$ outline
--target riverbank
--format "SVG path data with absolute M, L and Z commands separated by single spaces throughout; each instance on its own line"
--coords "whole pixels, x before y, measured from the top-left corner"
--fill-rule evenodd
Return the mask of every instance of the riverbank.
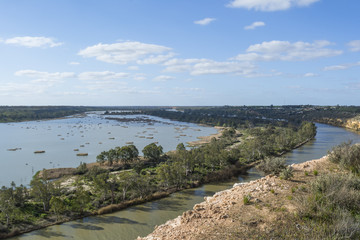
M 187 141 L 188 146 L 192 147 L 199 146 L 203 144 L 209 143 L 210 142 L 212 138 L 219 139 L 221 136 L 225 128 L 226 127 L 222 127 L 216 126 L 213 128 L 217 129 L 218 132 L 209 136 L 202 136 L 198 137 L 199 140 L 188 142 Z
M 289 222 L 292 216 L 298 212 L 302 205 L 296 200 L 306 193 L 310 182 L 317 178 L 330 172 L 340 172 L 338 166 L 328 161 L 327 156 L 323 158 L 309 161 L 299 164 L 293 164 L 294 174 L 292 180 L 283 180 L 276 176 L 270 175 L 248 183 L 235 184 L 233 188 L 217 193 L 211 197 L 205 197 L 205 201 L 194 206 L 192 210 L 186 211 L 182 215 L 159 226 L 150 234 L 146 237 L 139 237 L 138 240 L 193 239 L 258 239 L 267 238 L 273 233 L 286 226 L 300 224 L 297 222 Z
M 322 118 L 315 121 L 317 122 L 327 124 L 334 126 L 340 127 L 352 130 L 358 132 L 360 131 L 360 116 L 359 116 L 352 118 L 348 119 L 332 118 Z

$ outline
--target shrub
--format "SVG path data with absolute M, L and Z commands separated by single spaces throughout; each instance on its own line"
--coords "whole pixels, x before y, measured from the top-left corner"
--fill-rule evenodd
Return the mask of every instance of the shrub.
M 317 176 L 318 175 L 318 171 L 316 170 L 313 171 L 314 176 Z
M 357 216 L 360 214 L 360 180 L 352 175 L 343 176 L 339 174 L 330 174 L 321 176 L 311 183 L 310 195 L 300 200 L 300 205 L 301 205 L 299 213 L 301 217 L 304 217 L 326 225 L 326 231 L 333 236 L 334 239 L 359 239 L 360 235 L 360 222 Z
M 266 158 L 256 167 L 265 173 L 266 174 L 275 174 L 277 175 L 281 173 L 286 167 L 284 158 Z
M 329 159 L 330 161 L 338 164 L 344 168 L 349 170 L 354 173 L 359 174 L 360 172 L 360 145 L 352 145 L 352 141 L 348 141 L 334 147 L 329 153 Z
M 286 167 L 288 168 L 283 169 L 281 173 L 280 172 L 280 177 L 285 180 L 291 179 L 293 176 L 293 168 L 290 166 Z

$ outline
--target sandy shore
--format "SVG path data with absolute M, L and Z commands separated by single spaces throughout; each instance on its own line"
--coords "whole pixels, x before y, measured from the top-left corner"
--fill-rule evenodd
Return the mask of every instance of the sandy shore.
M 215 126 L 214 128 L 217 129 L 218 132 L 209 136 L 203 136 L 197 137 L 199 140 L 188 142 L 186 143 L 190 146 L 197 146 L 208 143 L 210 142 L 212 138 L 216 138 L 217 139 L 221 137 L 223 130 L 226 128 L 222 127 Z

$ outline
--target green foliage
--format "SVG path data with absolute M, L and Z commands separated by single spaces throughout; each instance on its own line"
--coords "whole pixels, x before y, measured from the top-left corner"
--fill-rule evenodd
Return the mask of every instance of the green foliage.
M 245 205 L 249 205 L 251 200 L 251 195 L 244 195 L 243 198 L 243 204 Z
M 341 144 L 332 148 L 332 150 L 328 153 L 329 159 L 330 161 L 338 164 L 344 168 L 347 169 L 356 174 L 360 174 L 360 145 L 352 145 L 352 141 L 348 141 Z
M 322 175 L 311 183 L 310 195 L 299 200 L 301 205 L 300 212 L 300 217 L 328 226 L 324 229 L 327 234 L 331 234 L 334 239 L 359 239 L 360 235 L 360 221 L 358 216 L 360 215 L 360 182 L 359 178 L 352 175 L 329 174 L 327 175 Z
M 256 167 L 266 174 L 274 174 L 279 175 L 285 168 L 286 170 L 285 160 L 284 158 L 280 158 L 276 157 L 276 158 L 267 157 Z
M 318 175 L 318 171 L 316 170 L 313 171 L 314 176 L 317 176 Z
M 44 211 L 48 211 L 50 206 L 50 201 L 52 197 L 52 196 L 56 196 L 60 194 L 60 186 L 55 184 L 54 182 L 50 182 L 49 180 L 46 180 L 46 171 L 43 171 L 45 175 L 43 178 L 32 178 L 34 179 L 30 182 L 31 190 L 31 194 L 34 198 L 37 201 L 42 203 Z
M 77 168 L 75 174 L 79 174 L 80 175 L 84 174 L 88 172 L 87 164 L 84 162 L 80 162 L 80 164 Z
M 117 156 L 124 164 L 128 164 L 128 163 L 132 162 L 138 158 L 139 152 L 135 145 L 127 145 L 129 146 L 117 147 L 116 150 Z
M 281 178 L 285 180 L 288 180 L 292 178 L 293 176 L 293 168 L 290 166 L 287 167 L 281 171 L 280 175 L 280 179 Z
M 161 145 L 158 146 L 154 143 L 152 143 L 144 147 L 144 149 L 142 151 L 144 155 L 144 157 L 152 161 L 157 162 L 160 160 L 160 157 L 163 153 L 163 149 Z
M 57 118 L 82 113 L 89 111 L 100 110 L 104 108 L 96 107 L 89 107 L 67 106 L 0 106 L 0 122 L 11 122 L 18 121 L 35 120 Z
M 66 208 L 66 207 L 63 200 L 59 197 L 55 196 L 52 196 L 50 200 L 50 211 L 54 212 L 56 216 L 57 220 L 59 220 L 60 216 L 65 212 Z

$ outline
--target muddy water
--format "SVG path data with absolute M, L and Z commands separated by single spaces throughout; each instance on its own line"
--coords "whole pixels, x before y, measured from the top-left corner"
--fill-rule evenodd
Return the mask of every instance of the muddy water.
M 105 239 L 134 239 L 138 236 L 144 236 L 153 231 L 155 225 L 159 225 L 182 214 L 185 211 L 191 209 L 197 203 L 202 202 L 205 196 L 213 195 L 216 192 L 229 188 L 236 182 L 248 182 L 262 176 L 253 169 L 246 175 L 239 176 L 239 178 L 229 182 L 216 184 L 206 184 L 201 187 L 183 191 L 173 194 L 169 197 L 129 208 L 115 213 L 101 216 L 84 218 L 83 220 L 74 221 L 25 234 L 14 239 L 28 240 L 57 239 L 82 239 L 86 240 Z M 310 142 L 286 155 L 289 163 L 298 163 L 324 156 L 331 147 L 349 139 L 355 142 L 360 142 L 360 135 L 347 130 L 322 124 L 317 124 L 318 132 L 316 139 Z

